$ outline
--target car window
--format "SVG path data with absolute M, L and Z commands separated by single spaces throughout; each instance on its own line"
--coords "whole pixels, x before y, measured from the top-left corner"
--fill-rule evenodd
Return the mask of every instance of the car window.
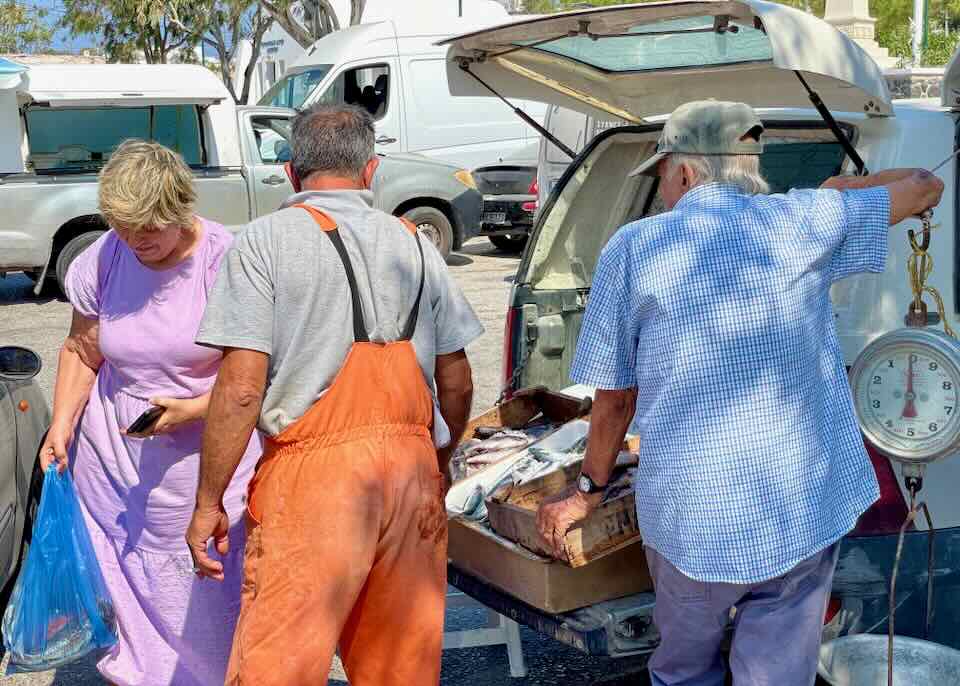
M 333 65 L 325 64 L 315 66 L 290 73 L 271 87 L 261 98 L 258 104 L 265 106 L 273 106 L 299 109 L 314 90 L 330 71 Z
M 377 121 L 385 116 L 389 107 L 391 86 L 389 65 L 378 64 L 344 70 L 325 90 L 318 100 L 322 103 L 333 105 L 345 103 L 364 107 Z
M 531 45 L 532 49 L 575 60 L 604 71 L 623 72 L 674 69 L 679 67 L 704 66 L 767 61 L 772 60 L 772 47 L 764 31 L 753 26 L 730 21 L 730 30 L 716 31 L 717 17 L 703 16 L 639 24 L 620 34 L 608 36 L 579 35 L 565 36 L 547 42 L 529 41 L 516 41 L 517 46 Z
M 252 128 L 261 162 L 265 164 L 283 164 L 290 160 L 291 152 L 289 141 L 291 134 L 291 127 L 292 123 L 289 118 L 277 118 L 256 116 L 251 118 Z
M 156 141 L 180 153 L 191 167 L 205 164 L 201 142 L 199 113 L 196 106 L 164 106 L 128 108 L 29 108 L 26 113 L 26 121 L 31 164 L 36 171 L 73 169 L 84 170 L 97 170 L 106 163 L 115 149 L 125 140 L 132 138 Z

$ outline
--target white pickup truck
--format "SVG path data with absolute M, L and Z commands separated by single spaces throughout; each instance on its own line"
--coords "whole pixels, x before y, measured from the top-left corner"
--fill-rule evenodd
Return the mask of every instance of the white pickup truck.
M 92 65 L 84 66 L 33 66 L 0 85 L 0 272 L 25 271 L 37 280 L 37 290 L 49 275 L 62 283 L 68 264 L 107 228 L 98 212 L 96 174 L 119 143 L 128 138 L 153 139 L 180 152 L 194 171 L 199 214 L 227 225 L 238 225 L 275 210 L 292 191 L 282 166 L 289 156 L 288 138 L 294 109 L 267 107 L 236 107 L 224 85 L 211 71 L 199 66 Z M 446 255 L 478 232 L 483 201 L 469 172 L 416 155 L 400 154 L 384 157 L 374 183 L 375 200 L 380 209 L 411 219 Z
M 933 168 L 950 155 L 960 134 L 960 58 L 955 57 L 946 72 L 942 100 L 892 101 L 881 70 L 864 51 L 833 27 L 811 15 L 762 0 L 681 0 L 576 11 L 513 23 L 449 39 L 448 74 L 452 93 L 472 97 L 492 90 L 509 99 L 535 100 L 617 124 L 587 139 L 572 130 L 566 145 L 577 150 L 555 183 L 551 180 L 516 276 L 506 315 L 504 382 L 511 389 L 542 385 L 557 391 L 566 387 L 599 253 L 620 226 L 661 211 L 656 179 L 626 175 L 653 152 L 666 115 L 685 102 L 709 98 L 744 101 L 756 108 L 765 122 L 767 146 L 760 163 L 775 192 L 816 186 L 835 174 L 903 167 Z M 825 635 L 885 631 L 889 604 L 888 590 L 899 530 L 910 502 L 897 466 L 871 448 L 870 454 L 881 488 L 881 497 L 843 541 Z M 562 615 L 541 613 L 458 567 L 457 559 L 451 561 L 451 582 L 502 613 L 589 653 L 605 655 L 648 654 L 658 642 L 652 619 L 654 594 L 624 598 Z M 849 366 L 876 337 L 902 326 L 912 294 L 907 280 L 908 228 L 920 228 L 915 219 L 891 229 L 886 273 L 846 279 L 832 293 L 840 345 Z M 932 640 L 960 649 L 960 460 L 955 456 L 929 466 L 922 495 L 931 509 L 936 530 Z M 935 213 L 931 249 L 936 266 L 928 282 L 943 294 L 948 322 L 960 329 L 960 242 L 957 238 L 958 166 L 954 158 L 937 172 L 947 188 Z M 908 533 L 897 585 L 897 630 L 905 636 L 923 637 L 928 567 L 926 524 L 918 519 Z M 539 167 L 547 174 L 564 146 L 545 143 Z M 763 312 L 744 312 L 758 326 L 764 326 Z

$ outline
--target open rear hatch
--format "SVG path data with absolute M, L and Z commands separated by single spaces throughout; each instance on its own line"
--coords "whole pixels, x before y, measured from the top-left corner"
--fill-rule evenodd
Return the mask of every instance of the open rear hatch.
M 814 16 L 781 5 L 755 0 L 728 2 L 685 0 L 582 10 L 517 22 L 451 38 L 441 43 L 448 46 L 448 75 L 451 94 L 466 96 L 489 95 L 488 86 L 500 95 L 564 106 L 604 120 L 612 115 L 633 123 L 643 123 L 651 117 L 669 113 L 685 102 L 709 98 L 743 101 L 757 108 L 809 107 L 808 93 L 796 77 L 802 77 L 831 110 L 885 116 L 892 114 L 891 100 L 882 72 L 870 56 L 845 35 Z

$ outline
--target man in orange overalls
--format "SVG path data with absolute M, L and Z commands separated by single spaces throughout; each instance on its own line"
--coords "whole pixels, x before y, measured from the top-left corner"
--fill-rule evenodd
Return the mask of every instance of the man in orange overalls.
M 203 442 L 196 510 L 187 537 L 199 574 L 222 580 L 223 566 L 207 550 L 211 537 L 221 555 L 227 548 L 227 522 L 220 500 L 255 425 L 267 436 L 265 451 L 250 487 L 243 597 L 226 684 L 257 686 L 325 685 L 337 646 L 352 686 L 437 685 L 439 678 L 446 585 L 445 471 L 453 445 L 438 451 L 439 435 L 461 435 L 472 399 L 471 371 L 463 349 L 483 331 L 436 249 L 396 218 L 374 209 L 369 188 L 377 165 L 371 116 L 361 108 L 320 106 L 300 114 L 293 124 L 290 175 L 297 193 L 278 212 L 253 222 L 233 245 L 210 296 L 197 342 L 224 349 L 224 358 L 211 400 Z

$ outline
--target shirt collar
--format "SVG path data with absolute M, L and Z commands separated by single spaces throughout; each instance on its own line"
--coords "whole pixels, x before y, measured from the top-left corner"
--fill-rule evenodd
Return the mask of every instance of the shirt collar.
M 744 194 L 734 185 L 719 183 L 709 183 L 707 184 L 699 185 L 686 192 L 675 206 L 673 210 L 686 210 L 707 205 L 735 205 Z
M 306 204 L 334 215 L 344 213 L 368 211 L 373 208 L 373 193 L 369 190 L 361 190 L 344 189 L 340 190 L 318 191 L 305 191 L 292 195 L 282 204 L 281 209 L 285 209 L 298 204 Z

